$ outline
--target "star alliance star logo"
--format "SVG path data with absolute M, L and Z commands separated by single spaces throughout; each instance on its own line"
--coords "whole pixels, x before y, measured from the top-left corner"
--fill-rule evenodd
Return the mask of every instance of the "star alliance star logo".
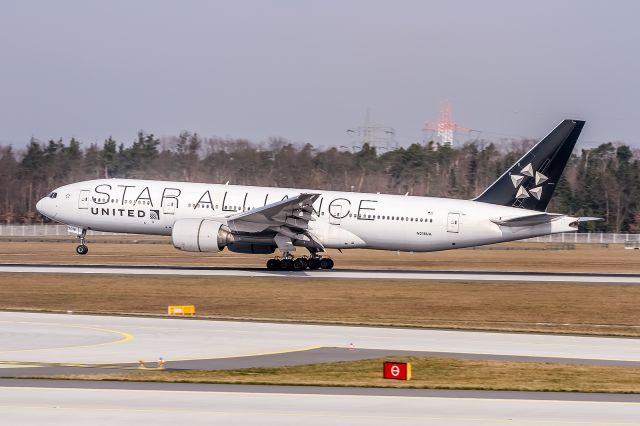
M 522 200 L 532 196 L 538 200 L 541 199 L 543 187 L 540 185 L 549 179 L 543 174 L 534 170 L 531 163 L 530 163 L 519 172 L 522 174 L 514 174 L 510 175 L 514 187 L 517 188 L 516 199 Z M 533 177 L 535 180 L 535 187 L 527 190 L 521 184 L 526 177 Z

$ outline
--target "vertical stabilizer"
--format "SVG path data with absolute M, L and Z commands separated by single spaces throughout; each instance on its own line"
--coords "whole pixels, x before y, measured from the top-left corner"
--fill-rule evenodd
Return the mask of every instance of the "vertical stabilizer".
M 564 120 L 548 135 L 540 141 L 474 200 L 482 202 L 500 205 L 519 207 L 532 210 L 545 211 L 548 205 L 557 184 L 571 154 L 585 122 L 576 120 Z

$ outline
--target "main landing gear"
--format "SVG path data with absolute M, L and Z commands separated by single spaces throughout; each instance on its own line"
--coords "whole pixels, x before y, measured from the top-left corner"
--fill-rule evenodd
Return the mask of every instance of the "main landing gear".
M 83 228 L 79 234 L 77 235 L 80 244 L 76 247 L 76 253 L 79 255 L 85 255 L 87 254 L 89 250 L 86 244 L 85 245 L 86 240 L 85 240 L 87 229 Z
M 315 253 L 308 257 L 303 257 L 293 258 L 289 253 L 285 253 L 282 258 L 274 258 L 267 261 L 266 266 L 268 270 L 273 270 L 302 271 L 308 269 L 312 270 L 323 269 L 332 269 L 334 265 L 333 259 L 319 256 Z

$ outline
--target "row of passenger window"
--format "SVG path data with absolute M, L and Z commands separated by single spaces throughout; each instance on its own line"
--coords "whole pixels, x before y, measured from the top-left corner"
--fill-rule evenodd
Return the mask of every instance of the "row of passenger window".
M 381 220 L 406 221 L 415 222 L 423 222 L 432 223 L 434 219 L 430 218 L 420 218 L 399 216 L 377 215 L 364 215 L 350 214 L 347 216 L 362 219 L 368 219 L 372 220 L 376 219 Z
M 193 207 L 194 208 L 212 208 L 211 204 L 207 203 L 203 203 L 193 204 L 189 203 L 188 206 L 189 208 Z M 228 211 L 229 210 L 233 210 L 238 211 L 242 210 L 242 207 L 238 206 L 225 206 L 224 210 Z M 213 206 L 214 209 L 218 209 L 219 207 L 220 206 L 217 205 Z M 251 210 L 251 208 L 247 206 L 246 211 Z
M 146 200 L 137 200 L 139 201 L 131 200 L 124 200 L 123 204 L 144 205 L 151 205 L 151 202 Z M 97 203 L 106 204 L 110 203 L 112 204 L 116 204 L 120 201 L 117 199 L 113 199 L 109 200 L 101 198 L 95 199 L 97 198 L 93 198 L 93 201 Z
M 418 222 L 423 222 L 432 223 L 434 219 L 428 218 L 402 217 L 398 216 L 378 215 L 365 215 L 349 214 L 348 217 L 352 217 L 362 219 L 370 219 L 403 221 Z M 189 203 L 188 207 L 212 208 L 211 204 L 205 203 L 193 204 Z M 231 210 L 237 207 L 231 206 L 226 206 L 224 210 Z M 213 209 L 218 209 L 219 205 L 215 205 Z M 323 216 L 326 214 L 322 211 L 319 215 Z M 237 210 L 243 210 L 238 205 Z M 249 207 L 246 210 L 248 211 L 252 209 Z

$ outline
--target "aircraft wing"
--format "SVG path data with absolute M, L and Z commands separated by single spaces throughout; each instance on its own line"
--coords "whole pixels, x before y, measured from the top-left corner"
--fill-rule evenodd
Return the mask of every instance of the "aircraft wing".
M 277 233 L 276 241 L 279 246 L 287 243 L 280 243 L 278 238 L 294 240 L 293 239 L 312 242 L 318 249 L 323 249 L 322 245 L 308 230 L 310 221 L 314 220 L 313 215 L 314 211 L 313 204 L 321 194 L 309 193 L 302 193 L 297 196 L 269 204 L 249 211 L 236 214 L 227 218 L 227 226 L 235 233 L 258 233 L 268 231 Z
M 310 221 L 315 220 L 313 216 L 314 210 L 312 205 L 321 194 L 301 193 L 299 195 L 244 212 L 233 215 L 227 218 L 227 225 L 232 231 L 240 233 L 257 233 L 267 231 L 272 231 L 285 237 L 300 240 L 312 241 L 318 248 L 322 248 L 322 244 L 308 231 Z
M 497 224 L 497 225 L 509 227 L 518 227 L 533 226 L 552 222 L 566 216 L 567 215 L 548 213 L 537 214 L 524 216 L 505 218 L 499 218 L 491 219 L 492 222 Z

